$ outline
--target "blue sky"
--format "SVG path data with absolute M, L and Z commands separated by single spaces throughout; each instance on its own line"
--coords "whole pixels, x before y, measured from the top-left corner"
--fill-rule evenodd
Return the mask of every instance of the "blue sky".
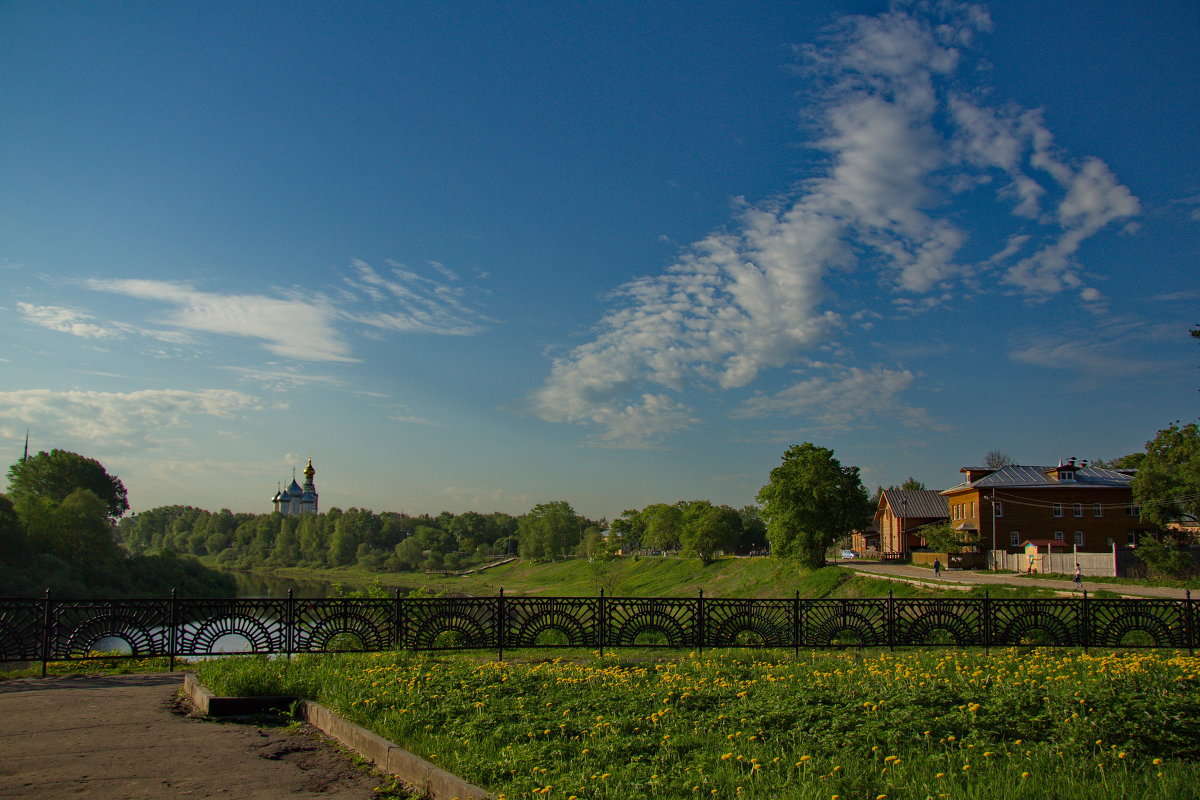
M 1022 463 L 1116 456 L 1139 449 L 1164 424 L 1197 416 L 1198 354 L 1188 334 L 1200 296 L 1199 19 L 1192 2 L 1158 2 L 1130 16 L 1127 4 L 787 3 L 90 3 L 37 1 L 0 4 L 0 446 L 17 460 L 28 428 L 33 449 L 67 448 L 98 458 L 125 481 L 135 510 L 173 503 L 264 512 L 275 489 L 312 452 L 322 505 L 412 512 L 523 510 L 561 498 L 593 518 L 680 498 L 747 505 L 789 445 L 812 440 L 860 468 L 869 487 L 915 477 L 936 488 L 957 483 L 959 468 L 998 448 Z

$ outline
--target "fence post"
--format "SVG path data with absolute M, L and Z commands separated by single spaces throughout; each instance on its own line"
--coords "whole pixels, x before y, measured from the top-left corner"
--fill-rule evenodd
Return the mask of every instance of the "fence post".
M 597 631 L 598 652 L 601 659 L 603 659 L 606 636 L 606 610 L 605 593 L 603 587 L 600 590 L 598 614 L 596 627 Z
M 169 671 L 173 672 L 177 647 L 178 607 L 177 589 L 173 587 L 170 594 L 169 615 L 169 636 L 168 640 L 169 656 Z
M 498 652 L 498 661 L 503 662 L 504 645 L 505 613 L 505 599 L 503 587 L 500 586 L 497 605 L 496 632 Z
M 889 652 L 894 650 L 894 604 L 893 591 L 889 589 L 886 608 L 887 608 L 886 620 L 887 626 L 887 639 Z
M 705 635 L 704 593 L 702 587 L 698 591 L 698 599 L 696 619 L 697 623 L 696 632 L 698 652 L 702 655 L 704 645 Z
M 1082 635 L 1084 652 L 1087 653 L 1089 648 L 1090 630 L 1090 622 L 1088 606 L 1088 594 L 1085 588 L 1082 597 Z
M 43 605 L 41 647 L 41 676 L 46 678 L 47 672 L 47 665 L 49 658 L 50 618 L 51 588 L 47 587 L 44 594 Z
M 1193 612 L 1192 601 L 1189 588 L 1185 592 L 1185 630 L 1187 635 L 1189 655 L 1194 655 L 1195 651 L 1196 633 Z
M 989 592 L 985 588 L 983 602 L 983 644 L 986 656 L 990 653 L 991 633 L 991 612 Z
M 397 650 L 402 649 L 402 608 L 401 591 L 398 586 L 394 591 L 392 611 L 392 647 Z
M 286 660 L 290 661 L 290 657 L 294 648 L 295 636 L 296 616 L 294 592 L 293 588 L 288 589 L 285 610 L 284 641 L 285 656 Z
M 794 655 L 798 661 L 801 638 L 800 613 L 800 593 L 796 589 L 793 604 L 793 621 L 792 630 L 794 646 Z

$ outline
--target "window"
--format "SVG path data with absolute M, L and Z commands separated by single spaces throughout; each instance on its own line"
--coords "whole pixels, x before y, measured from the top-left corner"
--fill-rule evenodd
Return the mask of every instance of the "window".
M 1073 515 L 1076 517 L 1083 517 L 1083 511 L 1081 503 L 1073 503 Z
M 1052 517 L 1062 517 L 1063 513 L 1062 504 L 1060 503 L 1052 503 Z
M 1053 538 L 1058 541 L 1065 541 L 1065 535 L 1064 531 L 1054 531 Z
M 1102 504 L 1098 503 L 1093 503 L 1093 516 L 1098 518 L 1103 516 L 1103 511 Z
M 1084 531 L 1074 531 L 1074 544 L 1078 546 L 1084 546 Z
M 1075 473 L 1073 469 L 1058 470 L 1058 480 L 1061 482 L 1075 482 Z
M 1140 507 L 1136 506 L 1132 503 L 1127 506 L 1126 512 L 1127 516 L 1140 516 Z
M 1127 529 L 1127 541 L 1130 546 L 1136 546 L 1138 537 L 1138 531 L 1135 529 Z
M 1003 517 L 1003 510 L 1002 501 L 994 501 L 994 516 L 998 518 Z
M 1010 531 L 1010 546 L 1020 546 L 1020 535 L 1019 531 Z
M 1106 537 L 1106 547 L 1110 548 L 1114 548 L 1115 542 L 1113 537 Z
M 970 505 L 971 508 L 970 517 L 972 519 L 976 518 L 977 506 L 976 501 L 972 501 Z

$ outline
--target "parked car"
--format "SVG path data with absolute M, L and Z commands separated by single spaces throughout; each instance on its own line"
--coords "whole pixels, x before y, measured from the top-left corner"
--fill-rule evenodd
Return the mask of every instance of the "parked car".
M 855 551 L 851 550 L 843 549 L 841 552 L 841 559 L 853 559 L 858 557 L 858 555 Z

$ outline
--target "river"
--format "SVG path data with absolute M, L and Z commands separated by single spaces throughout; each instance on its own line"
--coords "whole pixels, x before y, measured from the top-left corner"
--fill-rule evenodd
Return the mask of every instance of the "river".
M 282 598 L 287 596 L 289 590 L 293 590 L 296 597 L 311 598 L 323 598 L 332 594 L 332 582 L 309 578 L 284 578 L 273 574 L 243 571 L 228 571 L 236 582 L 236 597 L 241 598 Z M 348 589 L 362 588 L 350 584 L 342 584 Z

